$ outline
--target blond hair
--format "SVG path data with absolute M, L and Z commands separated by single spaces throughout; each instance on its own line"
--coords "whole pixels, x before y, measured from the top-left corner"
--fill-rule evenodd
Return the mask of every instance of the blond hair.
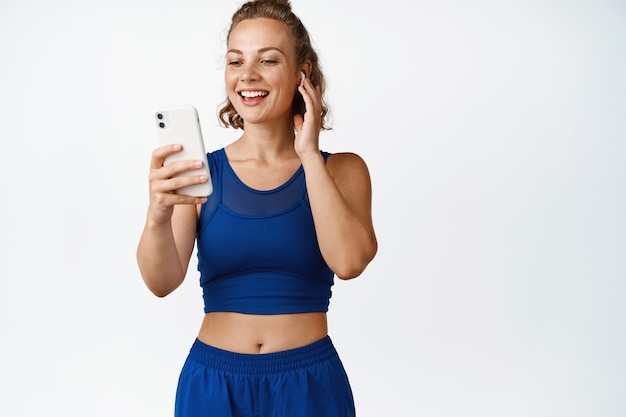
M 292 11 L 290 2 L 286 0 L 257 0 L 245 3 L 233 14 L 227 40 L 228 40 L 232 31 L 237 24 L 245 20 L 259 18 L 268 18 L 282 22 L 287 26 L 294 40 L 294 49 L 297 66 L 301 66 L 307 61 L 311 63 L 311 71 L 309 78 L 313 85 L 319 86 L 322 97 L 321 130 L 326 130 L 330 129 L 327 124 L 328 109 L 324 97 L 326 82 L 320 65 L 318 56 L 312 45 L 308 32 L 300 20 Z M 244 128 L 244 120 L 237 112 L 230 100 L 226 98 L 219 110 L 219 122 L 225 127 Z M 301 94 L 295 94 L 292 104 L 292 116 L 299 114 L 304 116 L 305 110 L 305 104 Z

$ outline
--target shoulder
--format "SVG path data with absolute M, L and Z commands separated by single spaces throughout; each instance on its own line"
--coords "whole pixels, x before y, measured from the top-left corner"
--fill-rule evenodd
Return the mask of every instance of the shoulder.
M 220 149 L 216 149 L 207 153 L 207 156 L 210 158 L 216 159 L 223 156 L 225 153 L 225 148 L 218 148 Z
M 329 156 L 326 163 L 328 169 L 332 176 L 340 176 L 350 174 L 352 175 L 361 173 L 369 175 L 367 166 L 364 160 L 358 154 L 347 152 L 341 153 L 334 153 Z
M 327 160 L 327 168 L 336 185 L 345 192 L 349 190 L 360 192 L 362 191 L 369 192 L 371 185 L 369 170 L 364 160 L 358 155 L 354 153 L 334 153 L 329 156 Z
M 207 161 L 211 170 L 217 170 L 218 168 L 222 163 L 222 162 L 225 158 L 225 153 L 224 148 L 220 148 L 207 153 Z

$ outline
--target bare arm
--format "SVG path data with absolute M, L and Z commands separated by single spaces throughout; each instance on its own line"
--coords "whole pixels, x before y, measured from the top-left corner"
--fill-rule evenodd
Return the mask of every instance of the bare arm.
M 330 268 L 340 279 L 349 279 L 359 276 L 376 254 L 377 243 L 371 217 L 371 182 L 366 164 L 358 155 L 350 153 L 331 154 L 326 165 L 322 157 L 319 152 L 300 156 L 306 173 L 307 187 L 319 245 L 323 256 Z
M 150 177 L 150 201 L 145 226 L 137 248 L 137 261 L 143 279 L 148 288 L 156 295 L 160 297 L 166 296 L 174 290 L 183 282 L 194 246 L 197 223 L 197 205 L 203 203 L 207 199 L 176 194 L 173 191 L 184 186 L 207 181 L 206 177 L 187 177 L 173 178 L 174 174 L 197 168 L 196 161 L 182 161 L 163 166 L 165 157 L 181 149 L 171 146 L 159 147 L 153 152 Z
M 371 183 L 368 169 L 363 160 L 356 154 L 346 153 L 330 155 L 326 165 L 319 151 L 319 133 L 321 121 L 322 100 L 319 87 L 313 86 L 309 79 L 304 79 L 298 88 L 306 104 L 306 112 L 304 116 L 294 115 L 294 125 L 297 131 L 294 146 L 304 168 L 308 193 L 320 250 L 326 262 L 333 272 L 341 279 L 349 279 L 359 276 L 377 253 L 377 242 L 372 222 L 371 209 Z

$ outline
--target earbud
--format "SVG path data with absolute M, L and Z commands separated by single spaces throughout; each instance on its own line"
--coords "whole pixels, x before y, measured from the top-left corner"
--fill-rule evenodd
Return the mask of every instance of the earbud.
M 301 71 L 301 80 L 300 84 L 302 84 L 304 81 L 306 77 L 306 75 L 304 71 Z

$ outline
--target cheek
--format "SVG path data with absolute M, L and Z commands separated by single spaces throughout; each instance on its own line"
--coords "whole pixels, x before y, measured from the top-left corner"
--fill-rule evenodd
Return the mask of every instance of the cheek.
M 224 74 L 224 82 L 227 87 L 230 86 L 232 86 L 234 81 L 236 81 L 236 77 L 231 73 L 227 71 Z
M 224 76 L 224 83 L 226 92 L 228 97 L 232 99 L 236 94 L 234 90 L 236 87 L 237 82 L 237 78 L 235 77 L 231 74 L 226 73 Z

